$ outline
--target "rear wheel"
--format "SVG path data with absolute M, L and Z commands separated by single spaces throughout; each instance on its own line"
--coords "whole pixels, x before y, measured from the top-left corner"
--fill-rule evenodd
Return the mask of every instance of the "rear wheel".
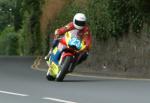
M 61 65 L 61 69 L 59 73 L 58 73 L 56 77 L 56 81 L 60 81 L 59 82 L 63 81 L 64 78 L 68 71 L 68 69 L 71 63 L 72 57 L 70 56 L 66 56 L 64 60 L 62 61 Z

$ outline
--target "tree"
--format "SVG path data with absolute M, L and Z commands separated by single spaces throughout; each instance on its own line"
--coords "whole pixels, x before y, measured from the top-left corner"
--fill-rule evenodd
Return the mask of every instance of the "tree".
M 0 18 L 0 31 L 2 31 L 6 28 L 5 27 L 13 25 L 13 16 L 14 2 L 13 1 L 11 2 L 8 0 L 3 0 L 5 1 L 0 1 L 0 15 L 1 13 Z
M 42 43 L 41 45 L 41 38 L 40 23 L 41 7 L 41 6 L 43 2 L 43 0 L 23 0 L 23 12 L 25 16 L 26 14 L 25 15 L 26 11 L 29 15 L 28 18 L 29 16 L 29 21 L 27 25 L 28 25 L 28 33 L 27 35 L 31 38 L 29 42 L 30 42 L 29 53 L 33 54 L 37 54 L 41 53 L 42 49 L 41 48 Z
M 22 3 L 21 5 L 22 1 L 20 0 L 16 0 L 15 5 L 16 3 L 14 10 L 14 27 L 15 31 L 17 31 L 22 28 L 23 22 L 22 24 L 23 20 L 23 16 L 22 7 Z

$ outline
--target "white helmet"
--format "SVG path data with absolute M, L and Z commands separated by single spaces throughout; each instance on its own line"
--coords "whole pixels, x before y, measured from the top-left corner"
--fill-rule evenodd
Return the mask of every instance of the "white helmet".
M 84 28 L 86 22 L 86 18 L 85 14 L 81 13 L 77 13 L 74 17 L 73 20 L 73 24 L 75 27 L 75 28 L 80 30 Z

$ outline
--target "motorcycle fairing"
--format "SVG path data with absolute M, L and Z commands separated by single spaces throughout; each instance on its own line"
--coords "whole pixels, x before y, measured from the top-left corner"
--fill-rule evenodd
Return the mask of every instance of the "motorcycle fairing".
M 64 39 L 63 37 L 63 42 L 62 44 L 60 39 L 60 44 L 59 42 L 58 46 L 56 46 L 53 50 L 49 60 L 49 64 L 50 64 L 49 68 L 49 72 L 51 75 L 52 76 L 55 78 L 61 69 L 59 66 L 60 65 L 62 60 L 67 56 L 74 56 L 74 54 L 69 52 L 62 52 L 66 49 L 64 48 L 69 48 L 69 41 L 74 37 L 76 37 L 72 35 L 72 33 L 73 31 L 69 32 L 66 32 L 65 35 Z M 77 50 L 79 51 L 83 50 L 86 46 L 84 41 L 82 39 L 80 44 L 81 45 L 77 47 L 81 50 Z M 61 44 L 63 45 L 60 45 Z
M 74 30 L 70 31 L 69 31 L 65 33 L 65 39 L 67 46 L 68 47 L 69 47 L 70 41 L 71 40 L 74 38 L 79 38 L 81 41 L 79 48 L 78 46 L 79 50 L 80 51 L 81 51 L 85 49 L 86 48 L 86 44 L 84 40 L 82 40 L 82 38 L 77 37 L 77 36 L 72 34 L 72 32 L 76 31 Z
M 59 46 L 54 48 L 51 55 L 49 60 L 50 66 L 49 71 L 52 77 L 53 75 L 54 79 L 59 72 L 60 70 L 59 64 L 60 58 L 61 53 L 65 47 L 62 46 L 64 45 L 59 44 Z M 58 47 L 59 47 L 59 48 L 58 49 Z M 60 50 L 61 50 L 61 51 L 60 52 Z
M 58 61 L 61 51 L 59 51 L 57 47 L 55 47 L 50 57 L 50 61 L 54 61 L 53 62 L 58 65 Z
M 49 72 L 51 75 L 51 76 L 55 78 L 58 73 L 59 73 L 60 69 L 58 65 L 56 65 L 52 60 L 50 67 L 49 68 Z

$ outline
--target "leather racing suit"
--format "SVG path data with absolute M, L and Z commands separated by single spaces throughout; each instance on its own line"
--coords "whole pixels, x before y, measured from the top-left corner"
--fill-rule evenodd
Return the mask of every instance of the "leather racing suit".
M 86 43 L 86 47 L 84 51 L 83 49 L 83 52 L 80 54 L 78 56 L 77 64 L 79 64 L 87 59 L 88 55 L 89 55 L 89 51 L 91 47 L 91 44 L 92 40 L 90 31 L 88 26 L 86 24 L 82 30 L 79 30 L 78 36 L 80 36 L 82 40 Z M 59 36 L 63 36 L 66 32 L 76 29 L 73 24 L 73 22 L 68 23 L 66 26 L 65 26 L 55 30 L 55 35 Z M 52 51 L 52 49 L 56 46 L 58 46 L 56 45 L 60 42 L 58 41 L 60 40 L 54 39 L 52 45 L 52 47 L 50 51 Z

